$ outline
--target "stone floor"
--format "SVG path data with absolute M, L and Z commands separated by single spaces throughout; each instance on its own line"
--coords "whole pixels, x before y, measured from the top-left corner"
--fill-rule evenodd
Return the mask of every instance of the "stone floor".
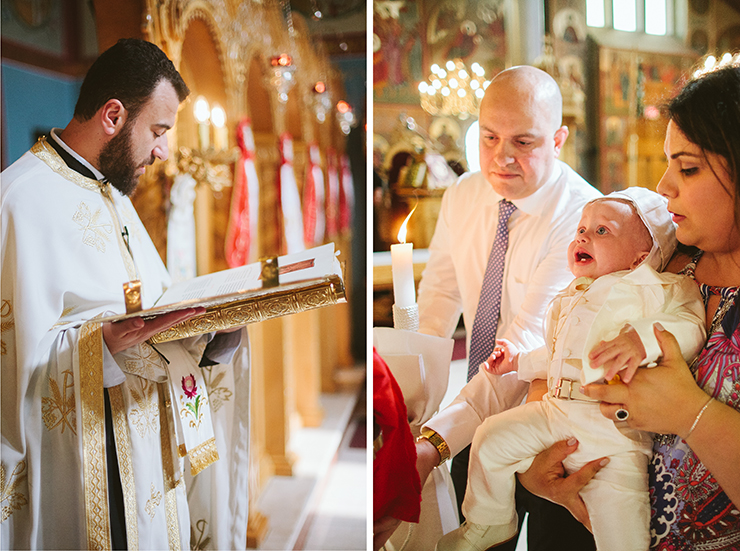
M 288 446 L 297 456 L 292 477 L 276 476 L 269 481 L 259 499 L 258 508 L 269 519 L 268 532 L 260 547 L 264 550 L 305 550 L 309 551 L 332 550 L 354 551 L 368 549 L 368 461 L 365 431 L 366 404 L 364 394 L 359 391 L 321 395 L 321 402 L 325 412 L 325 418 L 320 427 L 300 429 L 294 433 Z

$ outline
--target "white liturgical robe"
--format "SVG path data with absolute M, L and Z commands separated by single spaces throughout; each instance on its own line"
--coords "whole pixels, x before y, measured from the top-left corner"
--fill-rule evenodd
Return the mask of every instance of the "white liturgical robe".
M 106 313 L 125 313 L 123 283 L 141 279 L 143 308 L 151 307 L 169 283 L 169 275 L 129 199 L 110 186 L 76 173 L 43 139 L 2 174 L 2 469 L 0 544 L 1 548 L 111 548 L 105 433 L 104 385 L 109 396 L 125 513 L 127 542 L 130 549 L 179 549 L 207 543 L 213 548 L 242 548 L 246 547 L 249 356 L 246 333 L 230 362 L 200 369 L 199 363 L 210 337 L 206 335 L 153 347 L 145 343 L 111 356 L 102 337 L 102 325 L 93 319 Z M 212 425 L 203 447 L 187 449 L 178 424 L 192 421 L 196 428 L 208 420 L 199 408 L 177 408 L 177 404 L 197 396 L 208 405 Z M 190 480 L 190 469 L 203 471 Z M 124 227 L 128 234 L 128 246 L 122 235 Z M 174 378 L 172 373 L 193 375 Z

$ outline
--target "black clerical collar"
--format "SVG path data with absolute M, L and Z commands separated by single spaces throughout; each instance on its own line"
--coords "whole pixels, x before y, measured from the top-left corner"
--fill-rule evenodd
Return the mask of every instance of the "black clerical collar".
M 61 146 L 54 137 L 50 136 L 48 137 L 47 142 L 60 156 L 68 167 L 73 170 L 90 179 L 97 180 L 97 178 L 93 172 Z

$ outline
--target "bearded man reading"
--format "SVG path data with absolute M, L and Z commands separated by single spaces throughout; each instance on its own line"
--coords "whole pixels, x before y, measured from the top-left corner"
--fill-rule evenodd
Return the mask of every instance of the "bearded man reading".
M 167 131 L 174 126 L 178 108 L 190 92 L 172 63 L 158 47 L 142 40 L 124 39 L 102 54 L 90 69 L 82 85 L 73 120 L 62 130 L 55 128 L 2 174 L 2 510 L 0 541 L 2 548 L 188 549 L 209 539 L 213 548 L 246 548 L 249 354 L 246 330 L 207 335 L 156 345 L 148 344 L 148 338 L 204 310 L 194 309 L 166 314 L 152 319 L 132 318 L 110 324 L 96 321 L 106 315 L 125 312 L 123 285 L 140 280 L 142 306 L 149 309 L 170 283 L 169 276 L 129 198 L 146 166 L 168 157 Z

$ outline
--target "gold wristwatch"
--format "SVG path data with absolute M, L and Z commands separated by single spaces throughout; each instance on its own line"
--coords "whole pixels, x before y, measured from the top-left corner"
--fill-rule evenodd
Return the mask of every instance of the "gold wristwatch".
M 417 442 L 423 439 L 429 441 L 437 450 L 440 456 L 440 460 L 438 466 L 442 464 L 450 458 L 450 452 L 447 442 L 435 431 L 428 428 L 423 428 L 421 434 L 417 439 Z

